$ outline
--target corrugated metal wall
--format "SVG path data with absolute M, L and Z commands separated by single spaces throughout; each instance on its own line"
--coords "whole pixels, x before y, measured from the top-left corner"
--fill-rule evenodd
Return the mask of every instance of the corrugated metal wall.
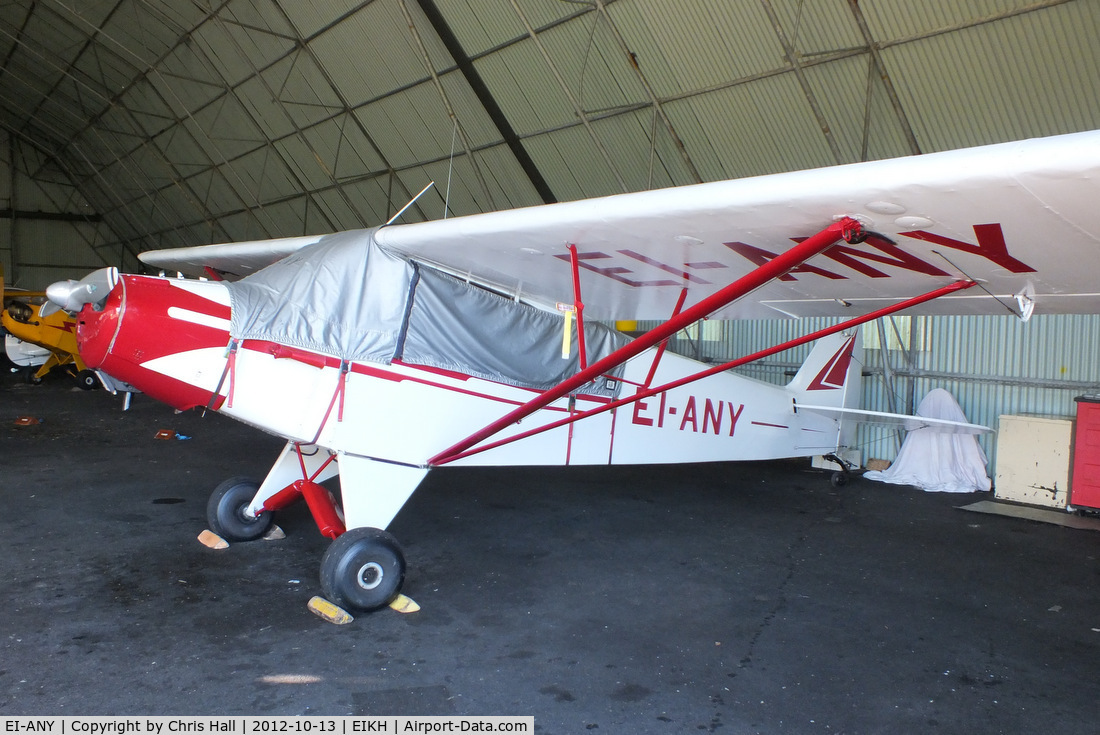
M 0 131 L 0 209 L 4 210 L 0 223 L 0 265 L 4 267 L 7 285 L 36 290 L 62 278 L 77 277 L 110 264 L 132 271 L 139 265 L 135 259 L 126 257 L 126 250 L 118 241 L 117 235 L 97 217 L 54 160 L 24 141 Z
M 999 415 L 1033 414 L 1071 418 L 1075 411 L 1074 397 L 1100 391 L 1100 315 L 1037 315 L 1025 323 L 1014 317 L 898 317 L 864 325 L 865 370 L 861 408 L 872 410 L 911 413 L 932 388 L 944 388 L 955 396 L 970 421 L 996 428 Z M 680 333 L 670 346 L 675 352 L 717 363 L 751 353 L 835 323 L 826 319 L 707 322 Z M 779 384 L 785 383 L 812 347 L 804 346 L 739 370 L 745 375 Z M 892 428 L 862 425 L 856 437 L 865 458 L 895 459 L 900 437 Z M 990 475 L 995 475 L 996 435 L 988 433 L 979 440 L 990 461 Z M 880 332 L 886 332 L 888 352 L 881 349 Z M 639 323 L 641 329 L 656 323 Z

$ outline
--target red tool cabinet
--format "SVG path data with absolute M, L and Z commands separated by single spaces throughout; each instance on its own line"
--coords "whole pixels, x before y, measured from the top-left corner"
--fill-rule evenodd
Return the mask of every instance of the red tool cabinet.
M 1077 411 L 1069 503 L 1073 506 L 1100 509 L 1100 394 L 1076 397 Z

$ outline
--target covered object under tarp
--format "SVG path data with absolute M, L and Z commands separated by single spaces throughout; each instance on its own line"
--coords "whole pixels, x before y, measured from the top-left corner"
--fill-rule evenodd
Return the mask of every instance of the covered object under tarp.
M 908 433 L 894 462 L 885 471 L 867 471 L 863 478 L 895 484 L 912 485 L 931 492 L 978 492 L 991 490 L 991 481 L 986 471 L 987 459 L 975 435 L 963 433 L 942 433 L 929 429 L 919 429 Z M 960 422 L 967 422 L 965 414 L 953 396 L 946 390 L 937 388 L 928 393 L 917 408 L 916 416 Z
M 231 336 L 238 340 L 263 340 L 306 349 L 347 360 L 432 366 L 511 385 L 546 390 L 580 371 L 575 329 L 569 358 L 563 358 L 561 347 L 564 316 L 512 300 L 384 250 L 374 242 L 373 229 L 332 234 L 241 280 L 227 284 L 231 302 Z M 628 338 L 602 324 L 585 324 L 587 360 L 595 362 L 625 344 Z M 599 380 L 578 392 L 607 395 L 616 393 L 619 382 Z

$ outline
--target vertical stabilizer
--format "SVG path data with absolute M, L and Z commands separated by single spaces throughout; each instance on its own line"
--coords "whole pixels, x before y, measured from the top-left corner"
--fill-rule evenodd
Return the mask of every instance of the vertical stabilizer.
M 850 332 L 842 332 L 818 340 L 810 354 L 794 378 L 787 387 L 794 395 L 794 402 L 842 408 L 859 408 L 861 397 L 861 383 L 863 360 L 862 343 L 857 329 Z M 838 419 L 837 452 L 853 445 L 855 439 L 856 421 Z
M 850 332 L 842 332 L 818 340 L 804 363 L 787 387 L 796 394 L 796 400 L 817 405 L 856 408 L 859 404 L 860 398 L 862 359 L 862 348 L 857 330 Z

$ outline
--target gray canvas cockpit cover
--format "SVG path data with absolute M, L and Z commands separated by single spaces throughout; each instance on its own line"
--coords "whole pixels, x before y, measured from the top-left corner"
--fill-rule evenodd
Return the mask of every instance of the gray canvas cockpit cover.
M 569 359 L 561 358 L 563 316 L 514 301 L 390 253 L 374 243 L 371 229 L 333 234 L 241 280 L 229 283 L 232 338 L 263 340 L 307 349 L 343 359 L 388 364 L 396 359 L 408 364 L 440 368 L 512 385 L 547 390 L 580 370 L 575 330 Z M 585 324 L 586 349 L 589 362 L 596 362 L 627 342 L 624 336 L 602 325 Z M 579 392 L 612 395 L 618 393 L 618 382 L 596 381 Z
M 438 367 L 513 385 L 546 390 L 569 378 L 580 369 L 575 328 L 572 332 L 570 358 L 562 358 L 563 314 L 549 312 L 512 300 L 426 267 L 421 267 L 415 288 L 401 355 L 403 363 Z M 586 324 L 586 351 L 590 364 L 608 355 L 627 341 L 623 335 L 598 324 Z M 584 394 L 617 395 L 618 380 L 610 388 L 601 380 L 580 389 Z M 610 374 L 620 376 L 620 368 Z
M 231 336 L 237 339 L 265 340 L 315 351 L 347 360 L 360 360 L 387 363 L 393 358 L 402 330 L 414 269 L 410 263 L 374 246 L 371 230 L 357 230 L 330 235 L 239 281 L 227 283 L 231 301 Z

